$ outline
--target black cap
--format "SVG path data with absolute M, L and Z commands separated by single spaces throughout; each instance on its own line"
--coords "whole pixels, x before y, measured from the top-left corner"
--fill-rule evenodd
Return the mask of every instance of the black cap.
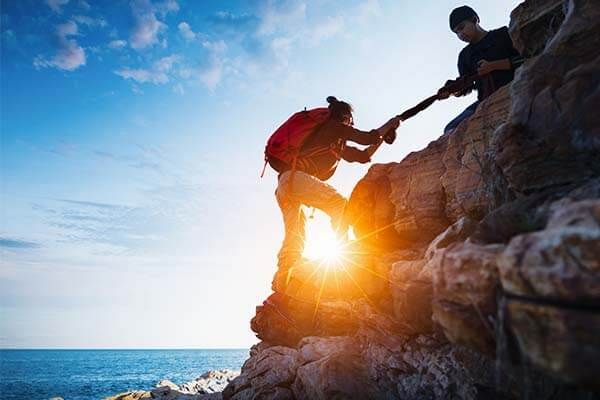
M 479 18 L 477 14 L 471 7 L 466 6 L 462 6 L 454 9 L 451 13 L 449 19 L 450 28 L 452 31 L 462 22 L 466 20 L 472 19 L 474 17 L 478 19 Z

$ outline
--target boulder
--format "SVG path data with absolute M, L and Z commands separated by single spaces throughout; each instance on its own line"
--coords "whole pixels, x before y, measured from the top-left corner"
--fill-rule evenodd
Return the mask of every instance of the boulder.
M 494 333 L 496 314 L 496 289 L 499 283 L 497 260 L 504 246 L 495 244 L 487 245 L 480 245 L 468 241 L 456 243 L 442 250 L 433 258 L 431 268 L 433 275 L 433 301 L 432 305 L 434 321 L 441 326 L 446 336 L 450 341 L 468 346 L 485 354 L 494 355 L 496 346 Z
M 509 31 L 514 45 L 521 55 L 525 57 L 531 57 L 542 52 L 549 41 L 557 32 L 564 19 L 565 9 L 565 0 L 525 0 L 511 12 Z

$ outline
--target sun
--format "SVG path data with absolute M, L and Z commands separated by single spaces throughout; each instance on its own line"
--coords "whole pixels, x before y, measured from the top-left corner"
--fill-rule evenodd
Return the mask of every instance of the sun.
M 306 232 L 303 256 L 309 260 L 318 262 L 321 265 L 331 268 L 338 268 L 343 266 L 347 243 L 337 238 L 335 233 L 326 218 L 315 218 L 308 221 Z

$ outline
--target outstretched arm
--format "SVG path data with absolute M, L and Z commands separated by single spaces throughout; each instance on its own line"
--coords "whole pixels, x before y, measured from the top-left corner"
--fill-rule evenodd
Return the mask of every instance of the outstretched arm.
M 343 150 L 341 155 L 344 160 L 349 162 L 353 162 L 366 163 L 370 162 L 372 153 L 368 152 L 368 148 L 375 146 L 373 143 L 370 147 L 363 150 L 350 146 L 345 146 Z

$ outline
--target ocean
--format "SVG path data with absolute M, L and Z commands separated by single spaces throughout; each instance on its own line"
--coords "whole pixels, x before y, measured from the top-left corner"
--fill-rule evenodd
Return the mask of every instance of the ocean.
M 219 369 L 230 369 L 239 370 L 248 356 L 248 349 L 164 350 L 15 350 L 2 349 L 0 353 L 0 400 L 46 400 L 56 397 L 61 397 L 65 400 L 79 400 L 100 399 L 130 390 L 151 390 L 161 379 L 169 379 L 178 385 L 193 380 L 208 370 Z

